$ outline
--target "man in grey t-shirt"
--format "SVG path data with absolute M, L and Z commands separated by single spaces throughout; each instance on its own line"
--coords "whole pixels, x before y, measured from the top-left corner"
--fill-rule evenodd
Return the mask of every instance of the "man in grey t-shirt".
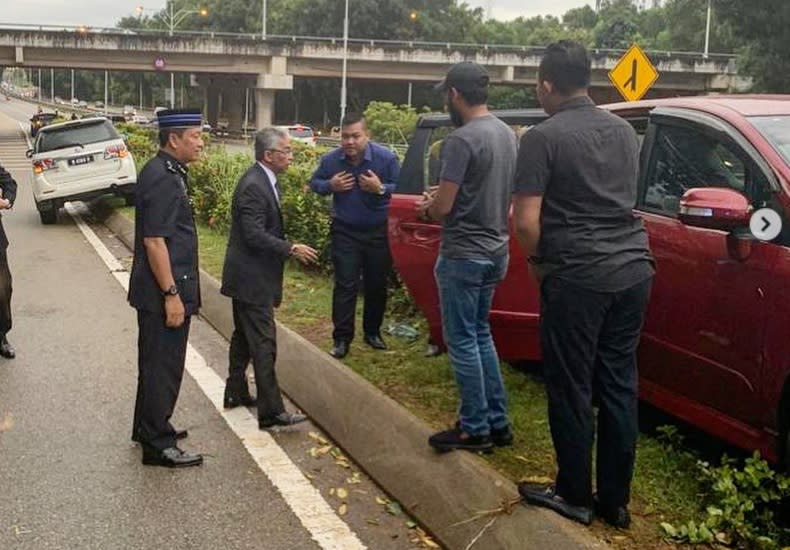
M 511 190 L 516 164 L 516 134 L 504 123 L 489 113 L 487 103 L 489 77 L 484 68 L 474 63 L 463 62 L 452 67 L 439 88 L 446 93 L 447 106 L 456 129 L 446 140 L 442 147 L 438 190 L 428 194 L 418 207 L 424 217 L 443 221 L 443 230 L 440 254 L 435 267 L 435 275 L 439 292 L 444 338 L 455 373 L 461 400 L 458 422 L 454 428 L 431 436 L 428 443 L 440 452 L 456 449 L 481 450 L 512 444 L 512 439 L 498 357 L 491 334 L 488 317 L 496 285 L 504 278 L 508 263 L 508 216 Z

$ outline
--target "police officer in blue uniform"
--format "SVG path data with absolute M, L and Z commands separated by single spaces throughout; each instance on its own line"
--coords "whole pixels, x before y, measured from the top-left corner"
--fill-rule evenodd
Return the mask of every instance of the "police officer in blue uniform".
M 142 464 L 175 467 L 196 466 L 202 464 L 202 455 L 184 452 L 176 446 L 176 440 L 186 437 L 186 431 L 176 431 L 169 421 L 174 409 L 181 385 L 191 316 L 197 313 L 200 306 L 197 235 L 187 187 L 187 164 L 199 159 L 203 147 L 201 114 L 199 110 L 162 110 L 157 114 L 160 148 L 158 154 L 145 165 L 139 176 L 136 191 L 135 236 L 134 256 L 130 280 L 129 302 L 137 310 L 139 331 L 138 344 L 138 386 L 133 425 L 132 439 L 140 443 L 143 451 Z

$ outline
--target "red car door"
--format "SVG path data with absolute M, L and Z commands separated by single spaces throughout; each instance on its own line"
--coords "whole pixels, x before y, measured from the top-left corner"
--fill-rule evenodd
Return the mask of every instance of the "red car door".
M 703 187 L 730 187 L 746 195 L 757 208 L 771 195 L 771 171 L 753 147 L 731 127 L 715 117 L 680 109 L 659 109 L 653 112 L 646 142 L 638 206 L 644 216 L 658 270 L 645 324 L 639 358 L 642 396 L 674 414 L 692 421 L 725 439 L 732 439 L 732 430 L 741 430 L 740 437 L 757 441 L 759 433 L 748 426 L 760 426 L 763 365 L 762 351 L 766 325 L 766 295 L 780 246 L 753 241 L 751 256 L 744 260 L 733 259 L 728 252 L 727 232 L 687 226 L 678 220 L 680 198 L 688 189 Z

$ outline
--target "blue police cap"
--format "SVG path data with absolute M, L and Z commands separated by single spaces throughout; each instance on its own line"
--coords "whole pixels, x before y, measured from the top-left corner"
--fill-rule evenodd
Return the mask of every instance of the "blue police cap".
M 166 109 L 160 111 L 156 114 L 159 129 L 178 128 L 202 127 L 202 115 L 200 109 Z

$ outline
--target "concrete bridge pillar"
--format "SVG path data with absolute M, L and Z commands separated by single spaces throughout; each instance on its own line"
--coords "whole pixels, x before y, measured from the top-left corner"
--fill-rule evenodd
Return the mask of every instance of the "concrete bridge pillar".
M 232 86 L 223 89 L 223 110 L 225 115 L 228 120 L 228 129 L 235 131 L 241 131 L 244 117 L 244 103 L 245 97 L 243 88 L 234 81 Z
M 287 73 L 287 58 L 275 56 L 271 58 L 268 72 L 258 76 L 255 92 L 255 102 L 256 106 L 255 119 L 255 127 L 259 129 L 272 124 L 274 118 L 275 94 L 276 90 L 289 90 L 293 89 L 293 76 Z
M 275 90 L 259 89 L 255 89 L 255 104 L 256 108 L 255 117 L 255 128 L 260 129 L 272 125 L 273 121 L 274 108 L 275 104 Z
M 205 89 L 205 98 L 206 104 L 205 111 L 208 122 L 212 127 L 216 128 L 219 116 L 220 102 L 220 91 L 218 87 L 212 86 L 207 86 Z

